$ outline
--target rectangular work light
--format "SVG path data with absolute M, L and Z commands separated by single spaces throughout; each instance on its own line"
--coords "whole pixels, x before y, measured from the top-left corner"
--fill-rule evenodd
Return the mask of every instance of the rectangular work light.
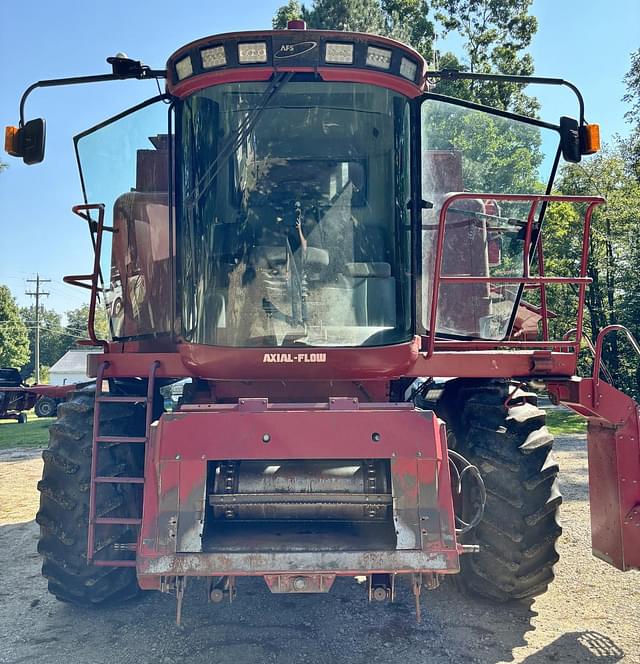
M 414 62 L 402 56 L 400 67 L 400 75 L 409 80 L 414 81 L 416 76 L 417 70 L 417 64 Z
M 367 50 L 366 61 L 366 65 L 386 70 L 390 69 L 392 52 L 390 50 L 369 46 Z
M 176 62 L 175 67 L 178 80 L 182 81 L 193 74 L 193 68 L 190 56 L 186 56 Z
M 337 43 L 327 42 L 325 52 L 325 62 L 329 63 L 346 64 L 353 64 L 354 45 L 349 43 Z
M 267 46 L 266 42 L 254 42 L 252 43 L 242 43 L 238 45 L 238 60 L 240 64 L 259 63 L 267 63 Z
M 210 69 L 226 65 L 227 64 L 224 46 L 216 46 L 211 48 L 201 49 L 201 55 L 202 65 L 203 69 Z

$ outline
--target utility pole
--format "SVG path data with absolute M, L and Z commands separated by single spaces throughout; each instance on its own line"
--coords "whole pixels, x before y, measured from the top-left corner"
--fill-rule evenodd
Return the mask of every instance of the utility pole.
M 35 297 L 35 376 L 36 384 L 40 384 L 40 296 L 47 296 L 51 293 L 41 291 L 40 288 L 41 284 L 51 282 L 51 279 L 41 279 L 37 273 L 36 279 L 28 279 L 27 282 L 36 284 L 35 291 L 26 291 L 25 294 Z

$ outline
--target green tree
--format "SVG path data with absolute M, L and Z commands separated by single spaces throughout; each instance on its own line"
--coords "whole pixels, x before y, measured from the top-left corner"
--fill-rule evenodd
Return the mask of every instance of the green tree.
M 89 314 L 89 304 L 84 304 L 77 308 L 66 312 L 67 323 L 64 330 L 69 336 L 70 341 L 67 349 L 73 345 L 79 339 L 89 339 L 87 330 Z M 100 339 L 106 339 L 110 338 L 107 318 L 102 308 L 99 304 L 96 308 L 95 325 L 96 336 Z
M 29 341 L 26 327 L 20 315 L 19 309 L 8 287 L 0 284 L 0 366 L 7 367 L 13 367 L 21 369 L 29 360 Z
M 632 127 L 631 135 L 628 140 L 622 143 L 625 159 L 631 172 L 640 181 L 640 48 L 631 55 L 631 66 L 624 78 L 627 91 L 622 100 L 631 104 L 631 108 L 626 112 L 625 117 L 627 121 Z
M 633 104 L 631 108 L 625 115 L 626 119 L 636 127 L 640 126 L 640 48 L 631 54 L 631 66 L 624 78 L 624 82 L 627 88 L 627 92 L 623 97 L 623 101 Z
M 276 12 L 272 20 L 272 27 L 275 29 L 285 29 L 289 20 L 303 19 L 304 11 L 300 3 L 296 0 L 289 0 L 287 4 L 280 7 Z
M 60 313 L 41 307 L 40 316 L 40 359 L 41 369 L 50 367 L 61 358 L 68 348 L 70 339 L 67 332 L 62 327 Z M 35 306 L 21 308 L 20 312 L 28 331 L 30 354 L 30 359 L 23 369 L 24 375 L 29 376 L 35 371 Z
M 424 0 L 314 0 L 310 8 L 294 0 L 289 0 L 288 4 L 279 8 L 273 20 L 274 28 L 285 28 L 288 19 L 303 18 L 311 28 L 370 32 L 392 37 L 416 47 L 429 63 L 433 58 L 433 47 L 436 30 L 443 35 L 456 30 L 464 40 L 464 53 L 458 55 L 447 52 L 440 57 L 440 68 L 524 75 L 533 74 L 533 62 L 531 56 L 523 51 L 529 46 L 537 28 L 537 19 L 528 13 L 532 0 L 432 0 L 431 5 L 436 12 L 433 18 L 429 15 L 429 4 Z M 539 107 L 535 98 L 525 95 L 519 85 L 507 83 L 484 83 L 465 81 L 440 81 L 436 88 L 437 92 L 470 100 L 504 109 L 510 109 L 532 115 L 536 113 Z
M 557 184 L 560 193 L 572 195 L 590 195 L 597 193 L 606 198 L 606 204 L 595 210 L 589 235 L 590 260 L 587 274 L 592 280 L 587 290 L 585 328 L 590 337 L 595 338 L 601 329 L 610 324 L 622 324 L 627 326 L 635 336 L 640 336 L 640 275 L 636 267 L 640 264 L 640 240 L 637 235 L 640 224 L 640 184 L 630 172 L 624 158 L 624 145 L 619 144 L 608 148 L 581 164 L 565 165 Z M 578 274 L 581 246 L 580 219 L 574 206 L 564 204 L 552 206 L 545 220 L 545 260 L 547 273 L 563 276 Z M 603 358 L 618 385 L 638 395 L 637 361 L 618 337 L 610 335 L 604 347 Z M 559 289 L 549 289 L 549 307 L 558 314 L 555 324 L 560 335 L 574 325 L 576 309 L 575 292 Z
M 459 57 L 449 52 L 444 54 L 439 64 L 440 68 L 466 69 L 472 72 L 495 73 L 527 76 L 534 73 L 534 65 L 531 56 L 523 52 L 530 44 L 537 30 L 537 19 L 528 13 L 532 0 L 431 0 L 436 12 L 435 16 L 445 35 L 451 32 L 457 32 L 464 41 L 464 55 Z M 481 83 L 474 81 L 459 81 L 455 82 L 441 81 L 435 91 L 457 96 L 502 109 L 510 109 L 523 114 L 534 115 L 539 109 L 538 101 L 522 92 L 522 86 L 510 83 Z
M 295 0 L 289 0 L 288 4 L 278 10 L 273 20 L 273 26 L 278 29 L 285 28 L 287 21 L 296 18 L 303 18 L 312 29 L 345 30 L 360 32 L 370 32 L 381 33 L 384 29 L 384 19 L 379 0 L 315 0 L 311 8 L 302 5 Z
M 289 20 L 303 18 L 312 29 L 341 30 L 373 33 L 391 37 L 413 45 L 427 58 L 431 58 L 434 33 L 433 24 L 428 18 L 428 4 L 423 0 L 315 0 L 310 8 L 295 0 L 289 0 L 288 4 L 279 8 L 273 20 L 273 27 L 277 29 L 285 28 Z

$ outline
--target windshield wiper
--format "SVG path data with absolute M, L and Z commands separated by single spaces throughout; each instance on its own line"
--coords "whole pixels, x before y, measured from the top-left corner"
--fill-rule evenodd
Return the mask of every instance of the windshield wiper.
M 191 208 L 195 207 L 201 198 L 208 190 L 215 178 L 223 167 L 229 157 L 236 152 L 253 129 L 260 118 L 273 99 L 287 82 L 292 78 L 294 72 L 285 72 L 278 75 L 264 92 L 257 106 L 243 120 L 234 132 L 230 133 L 213 161 L 195 184 L 191 195 L 185 197 L 185 205 Z

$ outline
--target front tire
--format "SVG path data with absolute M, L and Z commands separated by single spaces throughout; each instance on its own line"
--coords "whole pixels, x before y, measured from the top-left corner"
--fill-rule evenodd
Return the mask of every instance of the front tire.
M 44 466 L 42 479 L 38 485 L 41 496 L 36 521 L 40 526 L 39 553 L 43 556 L 42 574 L 48 581 L 48 590 L 59 600 L 82 606 L 94 606 L 118 603 L 134 597 L 139 591 L 134 567 L 104 567 L 87 564 L 87 546 L 94 397 L 93 390 L 75 392 L 58 409 L 58 421 L 51 425 L 49 449 L 43 452 Z M 96 493 L 96 516 L 138 516 L 141 503 L 140 486 L 109 484 L 98 485 Z M 143 450 L 126 444 L 101 444 L 100 455 L 97 471 L 99 475 L 142 475 Z M 102 435 L 144 435 L 144 411 L 140 407 L 127 404 L 102 404 L 100 431 Z M 110 525 L 96 527 L 94 558 L 104 560 L 136 557 L 134 552 L 116 550 L 115 544 L 136 542 L 136 531 L 129 526 Z
M 483 519 L 477 527 L 463 537 L 464 544 L 480 544 L 480 553 L 462 556 L 460 580 L 465 588 L 475 594 L 498 602 L 535 597 L 545 592 L 554 577 L 553 568 L 559 558 L 556 543 L 562 531 L 558 520 L 561 497 L 557 481 L 558 467 L 552 455 L 553 438 L 545 425 L 546 413 L 537 407 L 537 395 L 522 390 L 515 383 L 496 381 L 454 381 L 446 386 L 443 397 L 433 406 L 439 416 L 447 422 L 450 446 L 479 468 L 487 490 L 487 497 Z M 473 508 L 468 495 L 462 504 L 463 514 Z

